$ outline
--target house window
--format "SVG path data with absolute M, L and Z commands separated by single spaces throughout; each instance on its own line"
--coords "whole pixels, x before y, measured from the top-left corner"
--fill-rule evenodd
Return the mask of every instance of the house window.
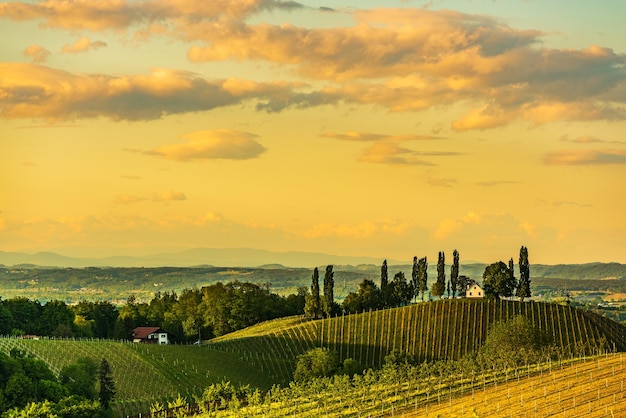
M 470 292 L 469 295 L 472 296 L 472 292 Z

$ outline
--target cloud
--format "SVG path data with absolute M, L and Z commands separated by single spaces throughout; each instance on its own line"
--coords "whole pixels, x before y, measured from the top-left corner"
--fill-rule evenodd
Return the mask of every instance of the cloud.
M 607 143 L 622 144 L 626 144 L 626 142 L 622 141 L 609 141 L 586 135 L 571 139 L 567 135 L 563 135 L 559 140 L 565 142 L 575 143 L 579 144 L 598 143 Z
M 76 74 L 39 65 L 12 63 L 0 63 L 0 117 L 7 119 L 23 118 L 47 120 L 51 122 L 84 118 L 106 117 L 115 120 L 127 120 L 132 121 L 158 119 L 167 115 L 210 110 L 215 108 L 243 103 L 249 100 L 256 100 L 261 103 L 275 101 L 288 101 L 294 90 L 302 85 L 282 82 L 260 83 L 239 79 L 207 80 L 189 72 L 165 69 L 155 69 L 146 75 L 112 76 L 97 74 Z
M 331 132 L 320 134 L 321 137 L 338 139 L 342 140 L 362 142 L 375 141 L 380 141 L 384 140 L 389 141 L 411 141 L 443 139 L 442 137 L 427 135 L 389 135 L 369 133 L 349 131 L 345 133 L 337 133 Z
M 166 191 L 154 196 L 153 200 L 158 202 L 181 201 L 183 201 L 187 199 L 185 194 L 181 192 L 177 192 L 173 191 L 169 190 L 171 191 Z
M 115 202 L 115 203 L 122 204 L 129 204 L 138 202 L 146 200 L 144 197 L 142 197 L 135 195 L 125 194 L 121 194 L 116 197 Z
M 257 141 L 258 135 L 247 132 L 235 130 L 222 129 L 211 131 L 201 131 L 188 134 L 183 136 L 187 141 L 187 143 L 166 145 L 146 152 L 146 154 L 158 156 L 172 160 L 185 162 L 214 159 L 220 159 L 243 160 L 255 158 L 259 156 L 266 151 L 266 148 Z
M 75 53 L 84 52 L 90 49 L 95 49 L 105 47 L 108 45 L 104 42 L 100 41 L 90 42 L 89 38 L 83 37 L 78 40 L 72 45 L 67 44 L 62 47 L 62 53 Z
M 583 203 L 572 201 L 555 201 L 552 205 L 556 207 L 567 206 L 572 206 L 582 208 L 587 208 L 592 207 L 592 205 L 587 203 Z
M 448 11 L 434 11 L 422 9 L 376 9 L 354 12 L 355 26 L 336 28 L 304 28 L 286 24 L 278 26 L 266 24 L 248 25 L 239 21 L 208 25 L 189 25 L 182 29 L 185 39 L 200 42 L 189 49 L 188 56 L 191 61 L 249 60 L 288 65 L 298 75 L 311 79 L 343 82 L 342 86 L 327 86 L 310 102 L 341 102 L 379 105 L 394 111 L 414 111 L 463 101 L 472 104 L 473 110 L 452 124 L 454 130 L 490 129 L 521 120 L 536 125 L 562 120 L 613 120 L 626 118 L 624 109 L 625 56 L 606 48 L 593 45 L 583 50 L 541 48 L 542 32 L 513 29 L 497 19 Z
M 214 0 L 210 1 L 180 0 L 131 1 L 123 0 L 76 0 L 69 3 L 63 0 L 45 0 L 37 3 L 16 2 L 0 3 L 0 17 L 17 21 L 36 20 L 43 21 L 42 26 L 69 30 L 84 29 L 95 31 L 101 31 L 110 29 L 121 30 L 157 22 L 167 23 L 176 20 L 201 22 L 207 20 L 215 20 L 222 17 L 233 18 L 243 18 L 264 10 L 284 9 L 288 10 L 304 7 L 295 1 L 263 0 Z
M 318 90 L 296 90 L 296 85 L 252 83 L 246 92 L 225 89 L 221 81 L 208 81 L 192 74 L 174 76 L 180 82 L 194 87 L 160 95 L 152 76 L 144 76 L 147 85 L 138 81 L 142 76 L 85 76 L 57 74 L 68 86 L 79 85 L 81 89 L 69 89 L 68 95 L 47 84 L 42 86 L 36 81 L 45 74 L 26 71 L 24 76 L 34 77 L 31 83 L 6 86 L 0 92 L 3 115 L 21 113 L 44 118 L 47 113 L 33 105 L 48 93 L 56 99 L 45 107 L 57 106 L 63 114 L 70 107 L 72 117 L 108 116 L 118 120 L 145 120 L 169 114 L 207 110 L 248 100 L 257 100 L 256 109 L 270 112 L 344 103 L 380 107 L 393 112 L 412 112 L 463 103 L 469 110 L 450 125 L 457 131 L 490 129 L 521 121 L 533 125 L 562 121 L 626 120 L 626 56 L 595 44 L 583 49 L 550 49 L 542 46 L 543 32 L 512 28 L 500 19 L 452 11 L 411 8 L 359 10 L 348 11 L 355 21 L 352 26 L 311 28 L 263 23 L 249 24 L 246 18 L 263 10 L 304 8 L 299 2 L 266 0 L 219 0 L 208 2 L 164 0 L 131 2 L 126 0 L 76 1 L 46 0 L 35 4 L 22 2 L 0 3 L 0 17 L 17 20 L 43 20 L 44 25 L 71 30 L 77 29 L 131 31 L 141 38 L 153 34 L 178 40 L 190 45 L 186 55 L 191 62 L 224 61 L 228 60 L 264 62 L 286 69 L 302 80 L 314 80 Z M 97 93 L 95 87 L 84 88 L 90 83 L 103 86 Z M 23 101 L 5 103 L 6 97 Z
M 518 182 L 516 181 L 501 181 L 496 180 L 492 181 L 484 181 L 478 182 L 475 184 L 479 186 L 490 187 L 502 185 L 518 184 Z
M 147 201 L 160 202 L 183 201 L 187 199 L 185 193 L 168 190 L 160 193 L 155 193 L 150 196 L 144 196 L 129 194 L 121 194 L 116 197 L 115 203 L 122 204 L 130 204 Z
M 320 137 L 337 139 L 346 141 L 361 142 L 375 142 L 370 146 L 365 148 L 356 161 L 363 162 L 396 165 L 420 165 L 429 166 L 436 165 L 428 161 L 424 161 L 422 157 L 443 156 L 459 155 L 459 153 L 453 152 L 425 151 L 417 151 L 398 145 L 398 142 L 418 141 L 442 139 L 442 137 L 427 135 L 416 135 L 412 134 L 398 135 L 390 135 L 361 132 L 350 131 L 343 133 L 329 132 L 320 134 Z
M 626 164 L 626 151 L 622 150 L 606 149 L 604 150 L 565 150 L 548 152 L 544 155 L 543 162 L 549 165 L 598 165 L 621 164 Z
M 453 185 L 457 183 L 457 180 L 453 178 L 443 178 L 435 177 L 431 175 L 430 174 L 427 178 L 427 183 L 432 186 L 437 187 L 442 187 L 449 188 L 453 186 Z
M 396 142 L 390 142 L 382 141 L 374 143 L 372 146 L 365 148 L 356 161 L 363 162 L 396 165 L 416 165 L 431 166 L 436 165 L 420 158 L 420 153 L 406 148 L 400 147 Z
M 361 239 L 371 237 L 376 234 L 385 233 L 397 235 L 403 235 L 410 229 L 412 225 L 406 222 L 401 222 L 394 219 L 382 219 L 384 220 L 366 221 L 356 224 L 334 224 L 326 223 L 313 226 L 301 232 L 301 235 L 306 238 L 337 237 L 355 239 Z
M 46 49 L 39 45 L 31 45 L 26 48 L 23 52 L 25 56 L 32 57 L 32 61 L 35 63 L 41 63 L 46 61 L 50 55 L 50 51 Z

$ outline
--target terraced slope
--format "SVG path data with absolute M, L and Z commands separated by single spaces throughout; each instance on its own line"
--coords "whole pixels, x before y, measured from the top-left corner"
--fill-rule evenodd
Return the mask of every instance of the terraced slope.
M 255 332 L 254 328 L 224 336 L 209 343 L 211 348 L 234 353 L 242 360 L 261 370 L 277 382 L 284 384 L 288 383 L 298 355 L 314 347 L 326 347 L 336 351 L 341 359 L 354 358 L 365 367 L 379 367 L 388 353 L 394 349 L 410 353 L 420 360 L 458 359 L 480 347 L 489 331 L 490 324 L 519 315 L 526 316 L 534 324 L 550 336 L 565 356 L 594 353 L 595 347 L 602 346 L 611 351 L 626 351 L 626 328 L 599 315 L 562 305 L 531 302 L 475 300 L 459 299 L 416 304 L 406 307 L 331 318 L 323 320 L 299 322 L 295 319 L 284 319 L 258 325 Z

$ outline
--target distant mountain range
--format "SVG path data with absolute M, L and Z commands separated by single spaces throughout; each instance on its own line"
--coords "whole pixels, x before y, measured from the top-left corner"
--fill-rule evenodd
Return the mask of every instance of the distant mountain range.
M 201 266 L 254 267 L 277 264 L 287 267 L 311 267 L 329 264 L 341 265 L 382 264 L 382 258 L 366 257 L 340 256 L 321 253 L 305 252 L 278 252 L 247 248 L 194 248 L 177 252 L 163 253 L 145 256 L 118 256 L 98 258 L 76 257 L 70 257 L 51 252 L 24 253 L 18 252 L 6 252 L 0 251 L 0 263 L 7 266 L 26 265 L 33 265 L 45 267 L 160 267 L 165 266 L 178 267 Z M 406 264 L 406 261 L 388 260 L 388 264 Z
M 379 274 L 382 258 L 343 256 L 312 252 L 279 252 L 247 248 L 194 248 L 181 251 L 164 252 L 145 256 L 119 256 L 98 258 L 90 257 L 70 257 L 51 252 L 24 253 L 0 251 L 0 265 L 10 266 L 64 267 L 78 268 L 91 267 L 188 267 L 194 266 L 241 267 L 245 268 L 258 267 L 265 269 L 296 268 L 310 268 L 332 264 L 342 270 L 368 272 L 374 275 Z M 584 264 L 565 264 L 551 265 L 531 264 L 531 277 L 540 278 L 589 279 L 609 279 L 626 280 L 626 265 L 618 263 L 586 263 Z M 475 261 L 461 260 L 461 274 L 474 278 L 480 278 L 487 264 Z M 396 270 L 404 271 L 410 277 L 412 267 L 410 260 L 400 260 L 387 259 L 392 276 Z M 429 278 L 436 277 L 436 263 L 429 263 Z M 449 262 L 445 271 L 449 272 Z

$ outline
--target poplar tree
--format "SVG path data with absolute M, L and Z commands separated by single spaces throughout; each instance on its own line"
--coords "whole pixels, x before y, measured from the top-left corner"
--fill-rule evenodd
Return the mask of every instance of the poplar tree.
M 381 291 L 384 291 L 388 284 L 388 271 L 387 260 L 384 260 L 382 265 L 381 268 L 381 272 L 380 287 Z
M 526 247 L 522 246 L 520 250 L 519 261 L 519 270 L 520 276 L 518 286 L 516 290 L 516 296 L 520 298 L 520 302 L 524 300 L 524 298 L 531 297 L 531 291 L 530 286 L 531 282 L 530 277 L 530 268 L 528 258 L 528 250 Z
M 456 248 L 453 252 L 453 263 L 451 267 L 450 287 L 451 287 L 452 298 L 456 298 L 456 294 L 458 287 L 459 281 L 458 283 L 459 267 L 459 254 Z
M 325 317 L 330 317 L 334 310 L 334 278 L 333 265 L 327 265 L 324 280 L 324 293 L 323 302 L 322 306 Z
M 445 255 L 443 252 L 439 252 L 438 258 L 437 271 L 437 279 L 435 283 L 433 283 L 431 290 L 431 294 L 435 296 L 440 297 L 444 294 L 446 285 L 445 280 Z
M 427 257 L 422 257 L 418 262 L 418 269 L 419 291 L 421 294 L 421 300 L 424 301 L 424 292 L 428 289 L 427 284 L 428 276 L 427 267 L 428 269 Z
M 311 295 L 307 295 L 305 301 L 305 308 L 304 310 L 306 315 L 313 316 L 316 320 L 321 312 L 321 304 L 319 282 L 319 272 L 317 266 L 313 272 L 312 278 L 311 291 Z
M 413 256 L 412 277 L 411 284 L 414 294 L 415 299 L 419 293 L 419 287 L 420 289 L 419 282 L 419 271 L 418 260 L 417 256 Z

